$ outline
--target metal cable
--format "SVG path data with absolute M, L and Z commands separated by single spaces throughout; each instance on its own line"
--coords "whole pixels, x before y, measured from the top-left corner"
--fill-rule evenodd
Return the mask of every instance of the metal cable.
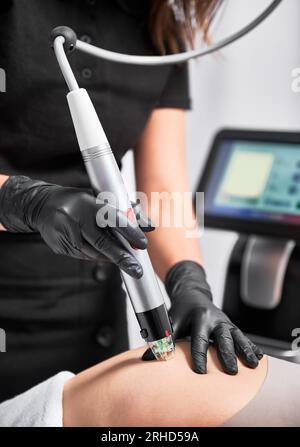
M 58 36 L 54 41 L 54 49 L 57 60 L 65 80 L 68 86 L 70 91 L 76 90 L 80 88 L 79 87 L 68 60 L 66 56 L 64 48 L 65 38 L 62 36 Z
M 207 48 L 188 51 L 183 53 L 161 56 L 146 56 L 128 55 L 111 51 L 77 40 L 76 47 L 78 50 L 103 59 L 126 64 L 145 65 L 168 65 L 183 62 L 212 53 L 232 43 L 247 34 L 265 20 L 283 0 L 274 0 L 262 13 L 246 26 L 239 31 L 215 44 Z

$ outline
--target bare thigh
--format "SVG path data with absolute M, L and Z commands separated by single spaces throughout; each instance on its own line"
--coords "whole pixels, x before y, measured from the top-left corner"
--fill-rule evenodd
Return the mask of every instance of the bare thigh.
M 267 358 L 263 358 L 256 369 L 249 369 L 239 361 L 239 373 L 235 376 L 229 376 L 222 371 L 217 358 L 215 350 L 211 348 L 208 355 L 208 373 L 204 375 L 196 374 L 191 368 L 190 342 L 186 341 L 176 342 L 176 353 L 175 358 L 166 362 L 149 361 L 145 362 L 140 359 L 146 347 L 138 348 L 118 355 L 91 368 L 76 376 L 66 384 L 64 394 L 64 426 L 192 426 L 217 426 L 222 424 L 248 404 L 255 396 L 265 380 L 267 369 Z

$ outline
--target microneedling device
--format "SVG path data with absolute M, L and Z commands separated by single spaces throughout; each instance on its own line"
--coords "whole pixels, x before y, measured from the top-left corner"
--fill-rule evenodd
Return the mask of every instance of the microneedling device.
M 207 55 L 227 46 L 246 35 L 260 24 L 275 10 L 282 0 L 273 0 L 257 17 L 237 32 L 207 47 L 188 51 L 181 53 L 159 56 L 140 56 L 117 53 L 100 48 L 77 39 L 75 32 L 70 28 L 63 26 L 58 27 L 53 30 L 50 37 L 60 68 L 70 91 L 67 98 L 81 153 L 93 188 L 96 194 L 103 192 L 109 192 L 116 195 L 119 209 L 135 220 L 135 215 L 130 202 L 121 174 L 93 105 L 86 90 L 79 87 L 65 53 L 65 49 L 69 52 L 75 49 L 103 59 L 121 63 L 139 65 L 169 65 L 176 64 Z M 147 251 L 143 250 L 134 250 L 123 237 L 122 241 L 140 262 L 143 268 L 143 276 L 139 279 L 135 279 L 124 272 L 121 272 L 123 280 L 141 329 L 141 335 L 147 341 L 157 360 L 166 360 L 173 357 L 175 351 L 175 347 L 172 335 L 173 331 L 164 300 Z
M 86 90 L 79 87 L 66 56 L 64 48 L 65 42 L 70 49 L 76 39 L 72 30 L 65 27 L 58 27 L 52 33 L 51 38 L 57 59 L 70 91 L 67 95 L 67 99 L 77 138 L 86 169 L 93 189 L 96 194 L 103 192 L 112 194 L 116 197 L 117 207 L 131 219 L 136 219 L 127 191 L 118 166 L 92 102 Z M 143 277 L 136 279 L 121 270 L 122 277 L 141 329 L 141 335 L 148 344 L 157 360 L 167 360 L 173 357 L 175 351 L 175 347 L 172 336 L 173 332 L 162 292 L 153 269 L 147 250 L 135 250 L 124 237 L 119 236 L 126 247 L 131 251 L 143 267 Z

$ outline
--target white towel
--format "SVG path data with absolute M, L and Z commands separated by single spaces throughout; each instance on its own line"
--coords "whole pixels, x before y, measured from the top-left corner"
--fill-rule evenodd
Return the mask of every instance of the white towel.
M 63 388 L 66 381 L 73 377 L 73 373 L 67 371 L 63 371 L 23 393 L 15 397 L 0 404 L 0 427 L 63 427 L 63 407 L 62 402 L 63 392 Z

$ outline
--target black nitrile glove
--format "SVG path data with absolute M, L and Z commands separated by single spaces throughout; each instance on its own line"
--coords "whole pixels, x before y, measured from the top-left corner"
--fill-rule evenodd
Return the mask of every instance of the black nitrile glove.
M 210 339 L 214 342 L 220 363 L 227 374 L 234 374 L 238 373 L 237 358 L 237 353 L 247 366 L 254 368 L 258 366 L 258 362 L 263 356 L 262 351 L 240 331 L 222 311 L 213 304 L 211 291 L 206 279 L 205 271 L 201 265 L 192 261 L 180 261 L 169 270 L 165 280 L 166 289 L 171 301 L 169 313 L 174 329 L 174 339 L 183 338 L 191 335 L 191 351 L 193 370 L 198 373 L 207 373 L 207 353 Z M 149 348 L 143 355 L 143 360 L 151 360 L 155 358 Z
M 9 232 L 39 232 L 46 243 L 56 254 L 61 254 L 81 259 L 96 259 L 104 256 L 116 264 L 127 273 L 134 277 L 142 277 L 142 267 L 135 257 L 130 252 L 116 237 L 117 232 L 123 236 L 134 248 L 145 249 L 147 245 L 147 240 L 143 232 L 138 225 L 131 220 L 121 211 L 114 209 L 117 226 L 109 226 L 103 227 L 98 211 L 104 206 L 109 207 L 107 203 L 99 204 L 95 197 L 82 189 L 70 187 L 64 187 L 29 178 L 24 176 L 10 176 L 0 189 L 0 222 Z M 134 206 L 134 210 L 144 231 L 154 229 L 149 220 L 148 225 L 139 208 Z

